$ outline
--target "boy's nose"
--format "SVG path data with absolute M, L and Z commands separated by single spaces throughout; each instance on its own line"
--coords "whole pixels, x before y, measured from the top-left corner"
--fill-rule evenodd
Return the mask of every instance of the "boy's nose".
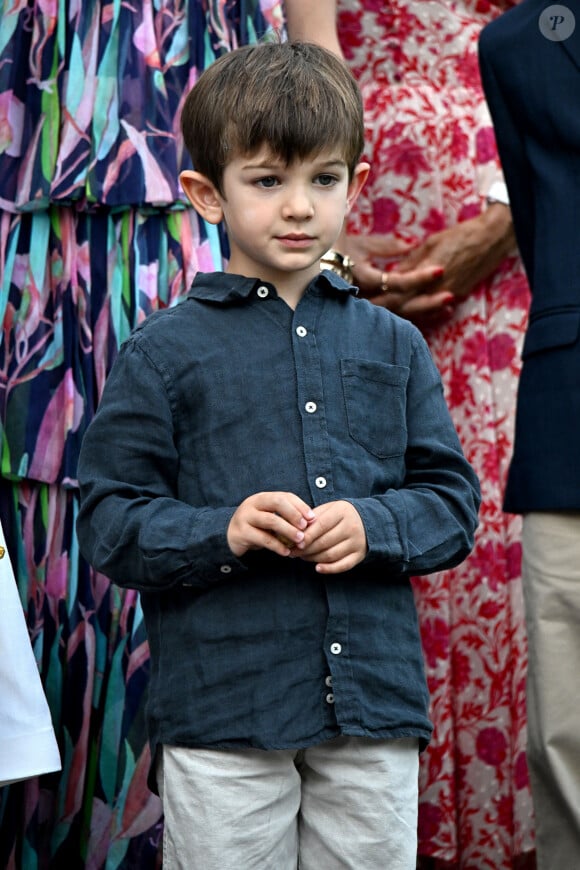
M 314 211 L 312 200 L 307 191 L 300 187 L 296 187 L 289 190 L 283 207 L 284 217 L 303 220 L 309 218 L 313 215 Z

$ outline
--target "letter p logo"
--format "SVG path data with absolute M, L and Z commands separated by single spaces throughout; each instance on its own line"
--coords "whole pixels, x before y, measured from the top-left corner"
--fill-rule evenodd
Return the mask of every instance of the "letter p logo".
M 550 6 L 543 10 L 538 19 L 538 23 L 541 34 L 547 39 L 554 42 L 559 42 L 564 41 L 570 37 L 575 29 L 575 17 L 572 11 L 567 7 L 559 4 Z

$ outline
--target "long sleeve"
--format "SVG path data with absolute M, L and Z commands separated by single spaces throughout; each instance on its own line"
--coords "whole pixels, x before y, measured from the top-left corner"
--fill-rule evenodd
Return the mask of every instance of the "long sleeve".
M 367 498 L 351 500 L 363 518 L 369 546 L 368 561 L 385 560 L 389 571 L 398 574 L 421 574 L 452 567 L 462 561 L 472 549 L 480 499 L 479 483 L 475 474 L 463 454 L 444 399 L 440 378 L 423 338 L 419 338 L 416 344 L 406 390 L 407 446 L 405 456 L 406 475 L 402 486 Z
M 178 477 L 181 459 L 176 448 L 172 404 L 162 374 L 135 341 L 129 341 L 121 351 L 108 379 L 98 411 L 83 440 L 78 472 L 81 498 L 77 527 L 81 550 L 89 562 L 120 585 L 145 590 L 168 587 L 194 575 L 199 586 L 220 579 L 224 571 L 245 570 L 227 546 L 226 530 L 235 508 L 195 507 L 180 497 Z
M 60 770 L 61 762 L 48 704 L 45 696 L 26 625 L 8 553 L 0 525 L 0 787 L 14 781 Z
M 521 131 L 518 126 L 517 110 L 509 104 L 506 89 L 502 83 L 497 80 L 492 57 L 497 50 L 484 27 L 479 44 L 479 56 L 481 75 L 484 90 L 493 122 L 498 150 L 506 180 L 518 246 L 525 266 L 529 281 L 533 281 L 534 269 L 534 245 L 533 230 L 535 219 L 535 210 L 529 163 L 527 158 Z

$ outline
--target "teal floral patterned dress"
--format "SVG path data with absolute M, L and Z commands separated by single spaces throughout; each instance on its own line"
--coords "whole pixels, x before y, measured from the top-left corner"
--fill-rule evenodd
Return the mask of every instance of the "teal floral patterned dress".
M 179 302 L 197 271 L 219 268 L 228 251 L 218 230 L 203 224 L 185 203 L 177 174 L 189 165 L 178 134 L 180 107 L 200 71 L 225 50 L 263 38 L 281 26 L 281 3 L 265 0 L 141 0 L 133 4 L 116 0 L 0 0 L 0 422 L 0 514 L 62 756 L 63 771 L 0 790 L 0 866 L 4 868 L 146 868 L 160 866 L 161 802 L 145 786 L 149 759 L 144 720 L 148 674 L 148 651 L 138 594 L 113 586 L 80 558 L 74 529 L 78 502 L 76 468 L 79 446 L 120 343 L 152 311 Z

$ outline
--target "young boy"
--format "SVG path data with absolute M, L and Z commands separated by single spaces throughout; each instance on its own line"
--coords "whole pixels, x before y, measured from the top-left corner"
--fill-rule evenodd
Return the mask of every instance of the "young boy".
M 181 184 L 198 213 L 211 224 L 225 221 L 232 253 L 225 273 L 197 276 L 187 299 L 177 307 L 150 316 L 123 346 L 109 377 L 98 412 L 84 440 L 79 472 L 82 500 L 77 529 L 86 559 L 119 584 L 140 589 L 151 651 L 149 723 L 155 774 L 165 813 L 164 866 L 203 870 L 296 870 L 335 868 L 409 870 L 415 867 L 418 752 L 431 736 L 420 642 L 409 576 L 453 566 L 471 549 L 479 502 L 478 481 L 463 455 L 444 402 L 440 381 L 420 333 L 410 324 L 355 296 L 354 287 L 319 266 L 366 178 L 369 166 L 358 162 L 363 148 L 362 106 L 358 89 L 343 63 L 321 47 L 285 43 L 245 47 L 222 57 L 203 73 L 185 101 L 181 127 L 196 170 L 182 173 Z

